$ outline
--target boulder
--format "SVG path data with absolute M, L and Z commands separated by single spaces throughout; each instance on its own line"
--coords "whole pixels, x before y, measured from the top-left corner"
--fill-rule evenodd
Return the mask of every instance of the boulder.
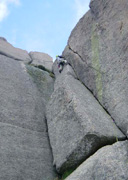
M 116 139 L 123 139 L 126 137 L 122 133 L 116 126 L 111 118 L 102 107 L 89 91 L 76 77 L 74 72 L 71 67 L 72 66 L 67 65 L 59 76 L 57 76 L 54 87 L 54 91 L 51 97 L 51 99 L 48 103 L 47 108 L 47 115 L 46 113 L 48 127 L 48 131 L 54 159 L 54 164 L 58 172 L 61 173 L 71 168 L 75 168 L 77 166 L 95 152 L 96 150 L 105 145 L 110 144 L 116 141 Z
M 52 57 L 45 53 L 37 52 L 30 52 L 29 54 L 33 61 L 31 62 L 36 65 L 41 65 L 45 67 L 47 69 L 51 71 L 52 71 L 53 60 Z
M 0 40 L 4 40 L 3 41 L 7 42 L 7 41 L 4 37 L 0 37 Z
M 30 63 L 31 61 L 31 59 L 27 51 L 17 48 L 14 47 L 4 39 L 2 38 L 0 38 L 0 54 L 1 54 L 14 59 L 16 60 L 23 61 L 26 63 Z
M 118 142 L 110 146 L 106 146 L 97 151 L 95 154 L 88 159 L 75 170 L 66 180 L 108 180 L 124 180 L 128 179 L 128 141 L 123 141 L 125 142 Z
M 128 17 L 127 8 L 128 10 L 128 5 L 127 0 L 92 0 L 90 4 L 90 9 L 87 14 L 82 17 L 76 26 L 73 30 L 68 41 L 68 44 L 64 50 L 63 55 L 68 61 L 72 66 L 81 82 L 85 84 L 86 87 L 90 89 L 90 90 L 102 105 L 109 113 L 115 121 L 118 127 L 127 135 L 128 133 L 128 70 L 128 63 L 127 59 L 128 55 Z
M 26 68 L 25 64 L 20 61 L 16 61 L 3 55 L 0 55 L 0 103 L 1 101 L 0 110 L 0 155 L 1 159 L 0 164 L 0 180 L 8 180 L 12 179 L 15 180 L 19 179 L 26 180 L 53 180 L 56 175 L 52 162 L 52 154 L 49 142 L 45 114 L 45 107 L 49 97 L 52 92 L 53 88 L 53 79 L 49 75 L 49 73 L 42 71 L 30 66 Z M 40 87 L 38 84 L 40 78 Z M 35 82 L 37 78 L 37 84 L 35 84 Z M 41 87 L 43 88 L 41 92 Z M 32 70 L 34 71 L 32 74 Z

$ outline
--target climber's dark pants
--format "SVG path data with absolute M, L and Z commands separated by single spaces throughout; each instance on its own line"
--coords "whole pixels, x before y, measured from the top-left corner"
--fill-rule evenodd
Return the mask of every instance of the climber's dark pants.
M 64 62 L 60 62 L 58 66 L 60 74 L 62 72 L 64 64 Z

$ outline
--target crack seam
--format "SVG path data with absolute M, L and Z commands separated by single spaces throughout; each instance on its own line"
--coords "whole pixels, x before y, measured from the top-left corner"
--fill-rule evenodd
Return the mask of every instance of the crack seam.
M 122 133 L 126 138 L 127 139 L 128 139 L 126 135 L 125 136 L 124 132 L 122 132 L 121 128 L 117 126 L 117 124 L 113 118 L 107 110 L 106 108 L 105 110 L 105 108 L 100 102 L 94 95 L 92 91 L 87 87 L 84 85 L 86 84 L 84 84 L 79 80 L 81 79 L 78 79 L 91 93 L 96 100 L 98 101 L 101 106 L 105 111 L 111 118 L 113 121 L 113 122 L 116 126 Z M 68 45 L 69 50 L 70 50 L 74 53 L 79 56 L 79 57 L 84 63 L 84 59 L 75 51 L 71 48 L 69 44 Z M 101 72 L 91 66 L 86 65 L 90 68 L 92 68 L 98 72 L 102 74 L 104 72 Z M 118 139 L 117 137 L 117 141 L 120 141 Z M 77 76 L 77 78 L 78 78 L 78 77 Z
M 27 128 L 20 126 L 9 123 L 4 122 L 0 122 L 0 124 L 6 125 L 17 128 L 23 129 L 27 131 L 35 132 L 40 133 L 48 133 L 45 131 L 41 131 L 33 130 L 29 128 Z
M 85 61 L 78 52 L 74 51 L 68 43 L 68 46 L 69 50 L 70 50 L 74 53 L 79 56 L 79 57 L 82 61 L 83 62 L 85 63 Z M 94 69 L 96 71 L 101 74 L 105 74 L 106 73 L 102 72 L 91 66 L 89 66 L 86 62 L 87 67 Z

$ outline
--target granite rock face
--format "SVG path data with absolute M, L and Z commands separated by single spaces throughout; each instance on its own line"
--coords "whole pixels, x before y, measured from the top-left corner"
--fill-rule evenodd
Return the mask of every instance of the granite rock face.
M 48 103 L 47 108 L 47 115 L 48 131 L 54 159 L 54 164 L 58 172 L 61 173 L 69 169 L 77 166 L 96 151 L 96 150 L 105 145 L 114 143 L 118 139 L 120 140 L 126 138 L 122 133 L 116 126 L 111 118 L 93 96 L 79 80 L 77 80 L 74 72 L 71 67 L 72 66 L 67 65 L 59 76 L 57 76 L 54 87 L 54 91 L 51 97 L 51 99 Z
M 17 48 L 13 47 L 10 43 L 7 42 L 5 38 L 0 38 L 0 54 L 4 55 L 11 58 L 21 61 L 24 61 L 26 63 L 30 63 L 31 61 L 31 59 L 27 51 Z
M 50 99 L 50 97 L 52 93 L 54 90 L 54 78 L 50 76 L 52 75 L 50 74 L 46 71 L 43 71 L 38 68 L 36 68 L 30 65 L 27 65 L 26 68 L 27 68 L 27 72 L 29 73 L 32 78 L 34 83 L 35 83 L 38 90 L 41 94 L 41 96 L 43 99 L 45 105 L 45 107 L 47 103 Z M 45 110 L 44 111 L 45 113 Z
M 41 65 L 45 67 L 47 69 L 51 71 L 52 71 L 53 60 L 52 57 L 45 53 L 37 52 L 30 52 L 29 54 L 32 60 L 32 63 L 36 65 Z
M 28 65 L 27 64 L 27 69 L 24 63 L 20 61 L 20 62 L 0 54 L 0 112 L 0 158 L 1 156 L 0 164 L 0 180 L 9 180 L 11 179 L 16 180 L 20 179 L 25 180 L 53 180 L 56 175 L 52 162 L 52 154 L 49 142 L 45 114 L 45 109 L 46 103 L 51 94 L 53 90 L 53 85 L 54 81 L 49 75 L 49 73 L 42 71 Z M 40 78 L 40 86 L 37 85 Z M 42 89 L 44 93 L 40 93 Z M 37 84 L 34 82 L 36 80 Z
M 128 179 L 128 141 L 123 141 L 125 142 L 118 142 L 110 146 L 107 146 L 102 148 L 98 151 L 86 161 L 77 168 L 66 180 L 108 180 L 124 180 Z
M 90 9 L 85 16 L 82 17 L 72 32 L 69 39 L 68 44 L 64 50 L 63 55 L 68 61 L 72 66 L 77 76 L 91 91 L 98 100 L 102 105 L 109 113 L 115 121 L 118 127 L 127 135 L 128 131 L 128 63 L 127 59 L 128 55 L 128 15 L 127 11 L 128 7 L 128 3 L 127 0 L 92 0 L 90 4 Z
M 52 64 L 52 58 L 45 53 L 33 52 L 28 53 L 26 51 L 16 48 L 9 44 L 5 38 L 0 37 L 0 160 L 0 180 L 56 180 L 56 170 L 62 175 L 61 180 L 67 172 L 68 173 L 77 168 L 66 180 L 128 180 L 128 143 L 127 139 L 128 135 L 128 60 L 128 4 L 127 0 L 91 0 L 90 5 L 90 10 L 80 20 L 73 30 L 63 53 L 62 54 L 69 64 L 64 67 L 63 71 L 59 73 L 56 61 Z M 53 74 L 49 71 L 55 72 L 55 82 Z

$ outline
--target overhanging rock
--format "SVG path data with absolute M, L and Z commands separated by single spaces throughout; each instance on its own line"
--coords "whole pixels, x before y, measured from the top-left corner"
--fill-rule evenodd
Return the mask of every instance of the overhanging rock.
M 17 48 L 13 47 L 11 44 L 6 41 L 6 39 L 2 38 L 0 38 L 0 54 L 1 54 L 14 59 L 16 60 L 23 61 L 26 63 L 32 62 L 31 61 L 31 59 L 27 51 L 25 50 L 24 50 Z
M 45 53 L 37 52 L 30 52 L 29 54 L 32 59 L 32 63 L 35 65 L 42 65 L 43 66 L 50 71 L 52 71 L 53 60 L 52 57 Z

